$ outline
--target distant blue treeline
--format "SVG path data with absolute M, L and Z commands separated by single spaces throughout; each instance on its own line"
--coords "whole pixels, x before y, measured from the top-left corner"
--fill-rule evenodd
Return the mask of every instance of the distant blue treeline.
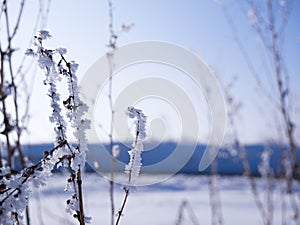
M 160 144 L 153 149 L 142 152 L 142 160 L 143 166 L 153 165 L 169 157 L 172 157 L 172 154 L 175 150 L 183 152 L 180 154 L 186 154 L 185 149 L 191 151 L 191 157 L 186 164 L 182 166 L 178 173 L 203 174 L 209 174 L 213 171 L 211 165 L 204 171 L 199 172 L 198 167 L 202 156 L 207 146 L 199 144 L 195 147 L 185 144 L 187 145 L 179 150 L 176 148 L 177 144 L 172 142 L 167 142 Z M 242 175 L 244 171 L 243 165 L 238 152 L 232 153 L 233 152 L 223 148 L 221 148 L 216 159 L 217 173 L 221 175 Z M 251 174 L 255 176 L 259 176 L 259 166 L 262 160 L 261 157 L 262 153 L 265 149 L 265 145 L 246 145 L 245 147 L 247 154 L 248 161 L 250 166 Z M 44 151 L 49 151 L 54 147 L 53 144 L 36 144 L 32 145 L 28 145 L 24 146 L 24 154 L 29 158 L 31 162 L 35 163 L 42 158 Z M 279 172 L 284 170 L 281 162 L 281 151 L 287 151 L 281 149 L 277 146 L 270 146 L 271 151 L 270 160 L 270 166 L 276 175 Z M 125 145 L 120 143 L 121 152 L 118 158 L 123 163 L 127 164 L 129 160 L 128 150 L 130 150 L 130 145 Z M 96 145 L 91 145 L 92 153 L 98 153 L 92 156 L 97 161 L 96 157 L 102 157 L 103 150 L 96 150 L 98 149 Z M 172 170 L 172 164 L 167 167 L 159 167 L 160 169 L 156 173 L 167 173 Z M 103 170 L 109 171 L 110 167 L 110 160 L 105 160 L 107 161 L 100 163 Z M 86 172 L 93 172 L 93 166 L 86 163 Z M 20 168 L 19 160 L 15 160 L 15 164 L 17 168 Z M 300 165 L 300 150 L 298 147 L 298 160 Z M 125 170 L 122 166 L 115 169 L 119 171 Z M 109 145 L 105 144 L 106 151 L 109 151 Z M 173 164 L 177 164 L 175 160 Z

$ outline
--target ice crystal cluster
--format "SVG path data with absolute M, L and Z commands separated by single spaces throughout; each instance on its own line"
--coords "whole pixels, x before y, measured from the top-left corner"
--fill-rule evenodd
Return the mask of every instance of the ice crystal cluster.
M 129 173 L 129 184 L 132 178 L 132 177 L 136 177 L 139 176 L 142 164 L 142 160 L 141 156 L 143 149 L 143 143 L 142 143 L 146 138 L 146 122 L 147 118 L 143 112 L 139 109 L 133 108 L 135 107 L 130 106 L 127 110 L 128 116 L 129 118 L 134 120 L 134 136 L 135 138 L 132 145 L 132 149 L 129 151 L 130 159 L 130 160 L 127 166 L 126 164 L 125 171 L 128 175 Z
M 23 183 L 24 178 L 20 175 L 12 175 L 9 167 L 5 166 L 0 169 L 1 182 L 0 197 L 1 195 L 0 206 L 0 224 L 8 225 L 9 224 L 15 224 L 19 220 L 23 218 L 23 213 L 25 209 L 28 202 L 28 196 L 30 191 L 27 183 Z
M 71 197 L 67 201 L 67 211 L 79 220 L 80 210 L 79 205 L 81 178 L 81 171 L 84 167 L 87 147 L 86 131 L 89 127 L 89 121 L 83 118 L 84 115 L 88 108 L 86 104 L 82 102 L 78 95 L 78 86 L 76 72 L 79 65 L 73 61 L 67 61 L 65 57 L 67 50 L 63 48 L 52 49 L 48 49 L 43 46 L 43 42 L 52 36 L 48 31 L 42 30 L 36 34 L 34 41 L 34 48 L 26 50 L 26 55 L 32 56 L 37 59 L 38 65 L 45 75 L 44 84 L 48 86 L 48 95 L 50 98 L 50 104 L 52 111 L 49 119 L 54 126 L 56 136 L 53 149 L 49 151 L 45 151 L 42 159 L 35 164 L 28 165 L 28 167 L 19 172 L 13 173 L 7 166 L 0 169 L 1 182 L 0 189 L 0 224 L 22 224 L 23 220 L 23 214 L 28 203 L 28 199 L 30 195 L 30 189 L 29 187 L 32 183 L 37 188 L 44 185 L 51 175 L 54 168 L 62 166 L 67 168 L 71 174 L 67 180 L 65 191 L 70 192 Z M 68 97 L 62 101 L 56 84 L 65 78 L 68 84 Z M 73 130 L 73 135 L 76 141 L 76 145 L 71 145 L 67 136 L 67 123 Z M 85 216 L 84 221 L 89 222 L 90 218 Z

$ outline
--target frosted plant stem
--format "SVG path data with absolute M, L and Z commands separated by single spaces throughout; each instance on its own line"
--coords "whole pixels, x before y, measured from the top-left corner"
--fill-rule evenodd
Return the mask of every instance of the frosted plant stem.
M 84 168 L 86 159 L 87 141 L 85 132 L 89 127 L 89 121 L 83 118 L 84 115 L 88 108 L 86 104 L 81 100 L 78 94 L 78 86 L 76 72 L 79 65 L 73 61 L 67 61 L 64 55 L 66 54 L 67 50 L 63 48 L 58 48 L 54 50 L 44 48 L 42 44 L 43 40 L 52 37 L 48 31 L 41 30 L 35 37 L 35 42 L 36 50 L 30 49 L 26 51 L 26 55 L 37 56 L 38 58 L 38 65 L 45 72 L 46 76 L 44 83 L 49 85 L 49 90 L 48 94 L 51 99 L 51 106 L 53 110 L 49 120 L 55 124 L 54 130 L 56 134 L 56 145 L 62 145 L 59 153 L 47 153 L 45 157 L 47 160 L 42 160 L 41 167 L 45 167 L 45 171 L 50 175 L 54 166 L 60 163 L 63 165 L 67 162 L 70 175 L 67 181 L 65 192 L 72 192 L 71 198 L 66 201 L 68 213 L 72 214 L 78 221 L 80 225 L 83 225 L 90 222 L 90 217 L 85 217 L 84 212 L 82 185 L 82 168 Z M 62 79 L 62 77 L 66 77 L 68 85 L 68 98 L 62 102 L 60 99 L 60 95 L 57 89 L 56 83 Z M 73 134 L 76 140 L 76 147 L 69 144 L 66 132 L 67 128 L 64 117 L 68 119 L 73 130 Z M 65 107 L 66 111 L 65 117 L 62 114 L 61 104 Z M 34 173 L 34 170 L 30 173 Z
M 212 170 L 212 174 L 210 175 L 208 179 L 209 187 L 209 193 L 211 208 L 212 221 L 212 225 L 222 225 L 223 223 L 222 212 L 221 207 L 220 194 L 218 186 L 217 177 L 217 163 L 218 162 L 214 161 L 211 166 Z
M 76 175 L 76 183 L 78 194 L 79 211 L 77 212 L 78 216 L 78 220 L 80 224 L 81 225 L 85 224 L 84 217 L 83 195 L 82 192 L 82 182 L 81 167 L 79 164 L 78 167 Z M 80 106 L 80 99 L 77 97 L 77 93 L 75 93 L 75 89 L 77 88 L 77 83 L 75 79 L 74 75 L 72 71 L 71 64 L 66 60 L 62 54 L 61 55 L 62 60 L 66 63 L 66 64 L 68 68 L 70 78 L 69 79 L 70 84 L 69 91 L 70 96 L 72 96 L 73 102 L 74 111 L 76 111 L 78 106 Z M 74 116 L 72 116 L 72 120 L 76 121 L 78 115 L 74 112 Z M 78 138 L 78 149 L 79 153 L 82 146 L 80 146 L 80 141 Z M 79 129 L 79 125 L 77 123 L 76 128 Z
M 0 58 L 1 62 L 0 69 L 1 73 L 0 78 L 1 78 L 0 87 L 2 106 L 1 113 L 3 117 L 5 136 L 7 149 L 6 149 L 8 157 L 7 159 L 11 172 L 15 169 L 12 161 L 15 156 L 14 155 L 15 151 L 18 151 L 18 158 L 20 162 L 22 169 L 26 168 L 24 156 L 22 149 L 21 142 L 21 137 L 22 131 L 20 122 L 20 117 L 27 118 L 26 112 L 22 117 L 19 109 L 20 97 L 19 87 L 21 86 L 16 83 L 16 79 L 23 76 L 13 71 L 13 54 L 12 54 L 15 49 L 13 46 L 13 40 L 19 29 L 19 27 L 24 10 L 25 0 L 21 0 L 19 10 L 15 18 L 17 20 L 11 20 L 11 16 L 8 9 L 8 1 L 3 1 L 1 7 L 1 15 L 3 12 L 4 16 L 5 23 L 3 23 L 3 31 L 0 33 L 4 33 L 4 28 L 6 28 L 6 33 L 7 43 L 6 50 L 2 52 L 2 46 L 0 43 Z M 11 211 L 14 215 L 16 222 L 19 223 L 19 219 L 20 215 L 18 213 L 15 206 L 11 205 Z M 25 221 L 27 225 L 30 225 L 29 211 L 29 207 L 30 206 L 26 205 L 25 210 Z M 6 81 L 10 83 L 10 87 L 11 93 L 3 93 L 3 86 Z M 12 95 L 12 103 L 13 109 L 9 113 L 9 105 L 7 95 Z M 16 132 L 16 140 L 12 140 L 11 132 Z M 0 152 L 0 168 L 4 167 L 3 166 L 2 161 L 2 156 Z M 14 123 L 13 126 L 10 122 L 13 118 Z M 25 104 L 27 108 L 28 104 L 28 100 Z M 1 209 L 1 217 L 3 215 Z M 1 183 L 2 185 L 2 179 L 0 179 Z M 24 64 L 22 62 L 21 66 Z M 5 66 L 7 69 L 6 71 Z
M 115 224 L 114 223 L 115 214 L 114 199 L 114 165 L 113 148 L 114 144 L 113 135 L 114 117 L 114 113 L 112 97 L 112 71 L 113 67 L 112 63 L 113 53 L 109 53 L 108 58 L 110 66 L 109 86 L 109 93 L 108 95 L 111 114 L 110 132 L 109 135 L 110 143 L 111 163 L 110 174 L 111 172 L 110 185 L 110 193 L 111 211 L 111 225 Z
M 129 195 L 129 188 L 124 187 L 125 195 L 122 205 L 119 211 L 118 212 L 118 216 L 116 221 L 116 225 L 118 225 L 124 209 Z M 132 174 L 132 170 L 129 170 L 128 180 L 128 184 L 132 183 L 131 182 Z M 136 137 L 134 143 L 134 148 L 136 148 L 136 146 L 138 139 L 139 132 L 137 128 L 137 130 Z M 138 119 L 137 126 L 138 128 L 139 126 L 139 121 Z M 133 161 L 134 161 L 135 156 L 132 157 Z
M 113 4 L 111 0 L 108 0 L 109 16 L 109 30 L 110 34 L 108 47 L 112 50 L 111 51 L 107 53 L 107 57 L 109 65 L 109 86 L 108 97 L 111 115 L 110 129 L 109 134 L 110 145 L 111 161 L 110 176 L 109 189 L 110 196 L 111 218 L 111 225 L 115 224 L 114 223 L 115 216 L 114 195 L 114 167 L 115 159 L 113 156 L 113 150 L 114 142 L 113 138 L 114 124 L 114 113 L 112 96 L 113 84 L 113 60 L 114 52 L 116 48 L 116 43 L 117 39 L 115 33 L 113 25 Z
M 244 175 L 247 179 L 250 185 L 251 192 L 252 194 L 257 208 L 265 225 L 268 224 L 267 212 L 266 211 L 263 204 L 258 192 L 256 183 L 251 173 L 250 165 L 248 160 L 248 156 L 245 148 L 240 142 L 240 140 L 237 131 L 237 127 L 234 116 L 238 114 L 239 107 L 238 107 L 240 103 L 236 101 L 234 97 L 230 92 L 230 91 L 232 84 L 231 84 L 223 90 L 225 91 L 228 108 L 228 113 L 229 123 L 233 129 L 233 141 L 237 150 L 238 150 L 240 159 L 241 159 L 244 171 Z M 231 22 L 232 22 L 230 18 L 229 18 Z
M 133 176 L 138 177 L 140 173 L 142 163 L 141 162 L 141 153 L 143 149 L 142 141 L 146 138 L 146 133 L 145 129 L 146 125 L 146 118 L 147 118 L 142 111 L 142 110 L 134 108 L 135 107 L 128 107 L 127 111 L 129 118 L 134 119 L 135 125 L 134 134 L 134 138 L 135 136 L 132 146 L 133 148 L 129 151 L 130 159 L 129 163 L 125 166 L 125 171 L 128 175 L 128 186 L 124 186 L 125 196 L 122 205 L 118 212 L 117 216 L 117 220 L 115 225 L 118 225 L 126 204 L 129 195 L 129 191 L 130 191 L 129 185 L 132 185 L 132 180 Z
M 200 224 L 192 208 L 187 200 L 183 200 L 180 205 L 179 207 L 178 214 L 175 224 L 176 225 L 182 225 L 182 223 L 184 220 L 184 211 L 188 211 L 187 212 L 189 215 L 191 221 L 190 221 L 192 225 L 200 225 Z

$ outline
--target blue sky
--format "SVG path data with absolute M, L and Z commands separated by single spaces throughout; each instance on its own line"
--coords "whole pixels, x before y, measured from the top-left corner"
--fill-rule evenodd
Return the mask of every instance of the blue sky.
M 229 83 L 234 77 L 238 78 L 232 90 L 233 97 L 244 103 L 237 118 L 240 137 L 245 143 L 262 142 L 274 137 L 274 130 L 276 126 L 272 117 L 272 110 L 262 96 L 255 88 L 255 81 L 249 70 L 245 61 L 234 39 L 234 34 L 224 14 L 224 6 L 236 25 L 239 37 L 260 73 L 264 71 L 257 42 L 257 38 L 251 28 L 247 14 L 249 8 L 240 1 L 224 0 L 222 4 L 212 0 L 192 1 L 177 1 L 115 0 L 114 5 L 114 23 L 115 29 L 119 29 L 122 24 L 134 23 L 134 27 L 127 33 L 123 33 L 119 39 L 118 44 L 123 45 L 133 42 L 147 40 L 156 40 L 169 42 L 183 46 L 194 52 L 210 66 L 216 73 L 222 85 Z M 99 58 L 105 54 L 109 36 L 108 27 L 108 5 L 106 1 L 52 0 L 47 25 L 41 23 L 39 27 L 49 30 L 54 37 L 46 43 L 50 48 L 63 47 L 68 48 L 68 58 L 73 59 L 80 64 L 78 75 L 80 79 L 92 64 Z M 51 125 L 48 119 L 50 108 L 47 103 L 46 89 L 42 84 L 42 71 L 37 71 L 33 87 L 33 96 L 31 102 L 30 134 L 25 138 L 25 142 L 46 142 L 51 141 L 53 137 Z M 300 108 L 300 92 L 298 86 L 300 82 L 300 65 L 299 61 L 300 55 L 300 1 L 295 1 L 286 32 L 284 53 L 287 60 L 287 66 L 291 75 L 291 82 L 295 97 L 293 102 L 298 105 L 295 117 L 299 122 Z M 37 1 L 29 0 L 27 2 L 20 32 L 24 34 L 17 39 L 15 44 L 24 52 L 29 42 L 34 24 L 36 20 L 35 14 L 38 10 Z M 298 138 L 300 133 L 298 128 L 297 132 Z

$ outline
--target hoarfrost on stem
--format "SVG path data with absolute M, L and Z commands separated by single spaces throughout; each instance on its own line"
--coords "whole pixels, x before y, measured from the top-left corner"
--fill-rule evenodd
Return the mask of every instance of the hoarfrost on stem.
M 54 50 L 48 49 L 43 46 L 43 41 L 51 37 L 48 31 L 41 30 L 36 35 L 34 41 L 34 48 L 26 50 L 26 55 L 36 57 L 38 65 L 45 75 L 44 84 L 48 86 L 48 95 L 50 99 L 50 104 L 52 112 L 49 118 L 50 122 L 54 124 L 54 129 L 56 136 L 53 149 L 49 151 L 45 151 L 43 158 L 35 164 L 28 165 L 28 167 L 15 174 L 7 167 L 5 162 L 3 162 L 4 167 L 0 168 L 0 176 L 3 177 L 0 184 L 2 189 L 0 195 L 0 224 L 23 224 L 23 214 L 28 204 L 28 199 L 30 195 L 30 184 L 38 188 L 45 185 L 47 180 L 52 174 L 53 168 L 63 166 L 68 167 L 70 174 L 67 183 L 65 191 L 70 192 L 71 196 L 67 201 L 67 211 L 75 217 L 82 224 L 89 223 L 92 218 L 84 216 L 81 171 L 84 167 L 86 160 L 87 141 L 86 136 L 86 130 L 89 129 L 90 124 L 89 120 L 83 119 L 84 115 L 88 108 L 86 104 L 79 98 L 78 91 L 79 93 L 76 72 L 78 68 L 78 64 L 73 61 L 67 61 L 65 57 L 67 50 L 63 48 L 57 48 Z M 63 78 L 67 79 L 68 87 L 68 96 L 66 100 L 62 102 L 57 85 Z M 76 146 L 71 145 L 68 141 L 69 135 L 67 135 L 67 126 L 66 119 L 73 129 L 73 135 L 76 140 Z M 9 94 L 9 85 L 5 94 Z M 61 109 L 64 105 L 65 110 Z
M 134 120 L 134 126 L 135 124 L 134 132 L 134 136 L 135 138 L 132 145 L 133 148 L 129 151 L 130 159 L 129 163 L 125 167 L 125 173 L 129 174 L 129 184 L 131 181 L 132 177 L 136 177 L 139 176 L 142 164 L 142 159 L 141 155 L 143 150 L 143 145 L 142 141 L 146 139 L 146 122 L 147 118 L 143 112 L 139 109 L 135 108 L 131 106 L 127 108 L 127 113 L 129 118 Z
M 58 53 L 61 55 L 65 55 L 67 53 L 67 49 L 65 48 L 57 48 L 56 51 Z
M 16 174 L 11 174 L 10 170 L 2 167 L 0 171 L 0 176 L 4 177 L 1 183 L 4 189 L 0 195 L 0 212 L 1 210 L 0 224 L 14 224 L 23 218 L 23 214 L 28 203 L 30 192 L 29 186 L 31 182 L 36 187 L 43 186 L 52 174 L 52 170 L 56 167 L 65 166 L 69 168 L 70 175 L 67 180 L 66 191 L 71 192 L 71 198 L 67 200 L 67 211 L 75 217 L 82 224 L 90 222 L 90 217 L 85 216 L 83 210 L 83 197 L 81 185 L 81 170 L 84 166 L 86 161 L 85 156 L 87 148 L 87 141 L 85 132 L 89 127 L 89 121 L 83 118 L 84 115 L 87 110 L 87 105 L 78 97 L 78 86 L 76 72 L 79 65 L 73 61 L 67 61 L 64 56 L 68 50 L 61 48 L 57 48 L 54 50 L 43 48 L 43 41 L 51 37 L 49 31 L 41 30 L 35 35 L 34 49 L 28 49 L 25 54 L 36 57 L 39 67 L 43 70 L 46 77 L 44 84 L 48 86 L 48 95 L 50 98 L 50 105 L 52 109 L 52 113 L 48 119 L 54 124 L 54 130 L 56 134 L 55 147 L 50 151 L 45 151 L 44 156 L 38 163 L 29 166 Z M 69 95 L 66 101 L 62 101 L 56 84 L 65 77 L 67 78 Z M 74 131 L 73 134 L 76 140 L 76 147 L 72 146 L 68 141 L 67 132 L 67 125 L 65 121 L 66 116 Z M 66 109 L 66 115 L 63 115 L 62 104 Z
M 35 36 L 38 40 L 43 41 L 41 40 L 45 40 L 52 37 L 49 31 L 43 30 L 39 30 L 41 31 L 38 31 L 36 36 Z

